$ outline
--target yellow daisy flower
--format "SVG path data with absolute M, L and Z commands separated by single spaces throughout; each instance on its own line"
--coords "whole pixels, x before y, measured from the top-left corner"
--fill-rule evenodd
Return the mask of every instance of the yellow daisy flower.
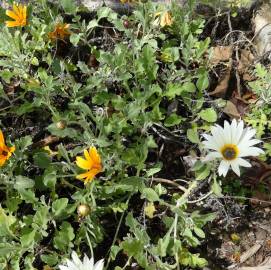
M 53 40 L 59 39 L 63 40 L 71 34 L 71 32 L 69 30 L 70 25 L 65 23 L 57 23 L 54 29 L 54 31 L 48 33 L 50 39 Z
M 22 4 L 15 4 L 14 2 L 12 10 L 6 10 L 6 15 L 11 18 L 15 20 L 13 21 L 5 21 L 6 26 L 9 27 L 22 27 L 26 25 L 27 23 L 27 6 Z
M 15 146 L 9 147 L 5 144 L 5 142 L 3 134 L 1 130 L 0 131 L 0 167 L 2 167 L 5 163 L 11 156 L 12 154 L 15 150 Z
M 84 155 L 85 159 L 81 157 L 80 156 L 76 157 L 76 162 L 77 166 L 85 170 L 88 170 L 84 173 L 80 174 L 75 178 L 82 180 L 85 184 L 91 181 L 96 175 L 102 171 L 102 167 L 100 155 L 98 153 L 96 148 L 94 147 L 90 147 L 89 150 L 84 150 Z

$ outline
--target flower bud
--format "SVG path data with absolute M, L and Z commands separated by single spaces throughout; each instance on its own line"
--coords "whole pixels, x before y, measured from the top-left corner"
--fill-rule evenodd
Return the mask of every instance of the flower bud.
M 130 24 L 128 20 L 124 20 L 123 22 L 123 26 L 126 28 L 129 28 L 130 26 Z
M 56 123 L 56 127 L 61 130 L 65 129 L 67 124 L 66 121 L 62 120 L 60 120 L 60 121 Z
M 77 207 L 77 212 L 79 217 L 85 217 L 90 214 L 91 209 L 90 209 L 89 205 L 85 204 L 82 204 Z

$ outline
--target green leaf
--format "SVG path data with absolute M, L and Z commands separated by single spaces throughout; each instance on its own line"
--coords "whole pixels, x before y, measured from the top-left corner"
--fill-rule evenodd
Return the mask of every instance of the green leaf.
M 193 143 L 198 143 L 200 142 L 197 130 L 198 129 L 194 128 L 192 129 L 188 129 L 187 132 L 187 138 Z
M 14 188 L 18 190 L 31 188 L 34 187 L 35 183 L 34 180 L 31 179 L 27 177 L 19 175 L 15 177 L 15 181 Z
M 216 122 L 217 120 L 217 115 L 216 111 L 212 108 L 207 108 L 209 109 L 205 109 L 200 112 L 199 115 L 202 119 L 208 122 Z
M 186 92 L 190 93 L 194 93 L 196 91 L 196 87 L 194 83 L 190 82 L 185 82 L 182 86 L 183 90 Z
M 40 168 L 46 169 L 47 168 L 48 168 L 51 162 L 51 159 L 47 152 L 39 152 L 35 154 L 33 158 L 34 160 L 34 164 Z
M 82 35 L 79 33 L 80 34 L 76 33 L 72 33 L 74 34 L 71 34 L 69 38 L 71 43 L 76 47 L 76 45 L 77 47 L 80 40 Z
M 64 221 L 61 226 L 60 229 L 60 231 L 57 231 L 53 240 L 54 246 L 57 250 L 58 249 L 62 251 L 67 251 L 67 249 L 73 247 L 73 245 L 72 240 L 73 240 L 75 236 L 73 228 L 68 222 Z
M 41 205 L 36 211 L 36 212 L 33 218 L 33 222 L 32 227 L 38 231 L 44 236 L 47 237 L 48 235 L 47 231 L 46 233 L 47 227 L 47 225 L 49 221 L 49 208 L 50 207 Z
M 194 227 L 194 231 L 197 236 L 201 238 L 205 238 L 205 234 L 203 230 L 197 227 Z
M 4 209 L 0 208 L 0 236 L 13 236 L 13 234 L 10 227 L 16 222 L 16 218 L 11 215 L 6 215 Z
M 97 12 L 98 20 L 100 20 L 100 19 L 108 17 L 113 11 L 108 7 L 102 7 L 100 8 L 99 8 Z
M 144 249 L 144 245 L 143 244 L 140 240 L 133 238 L 129 238 L 127 239 L 121 243 L 121 246 L 126 253 L 130 256 L 135 256 L 139 254 L 141 254 Z
M 56 176 L 56 172 L 54 168 L 51 169 L 50 166 L 49 168 L 45 170 L 43 177 L 43 184 L 47 187 L 54 190 L 55 186 L 57 180 Z
M 167 127 L 175 126 L 176 125 L 180 124 L 183 120 L 183 118 L 175 113 L 172 113 L 170 116 L 165 119 L 164 125 Z
M 211 189 L 215 195 L 220 196 L 222 196 L 222 189 L 220 185 L 219 184 L 215 178 L 212 184 Z
M 166 91 L 165 96 L 169 98 L 170 99 L 176 98 L 174 97 L 176 96 L 180 96 L 183 92 L 184 89 L 183 89 L 181 84 L 175 83 L 168 83 L 166 89 Z
M 95 19 L 94 19 L 90 21 L 87 26 L 87 31 L 93 28 L 98 26 L 98 21 Z
M 111 245 L 110 254 L 110 258 L 113 260 L 115 260 L 117 255 L 122 248 L 119 246 L 113 245 L 112 247 Z
M 158 251 L 158 255 L 162 257 L 165 257 L 167 254 L 167 249 L 169 245 L 170 241 L 170 233 L 167 233 L 164 237 L 164 238 L 158 240 L 157 251 Z
M 207 165 L 204 166 L 199 170 L 196 172 L 196 180 L 201 180 L 205 179 L 209 176 L 210 172 L 210 167 Z
M 52 211 L 54 215 L 55 216 L 59 216 L 64 211 L 68 204 L 68 199 L 66 198 L 62 198 L 55 200 L 52 204 Z
M 154 175 L 160 171 L 161 171 L 161 167 L 159 164 L 157 167 L 151 168 L 146 171 L 146 176 L 149 177 L 153 176 Z
M 41 260 L 45 263 L 50 266 L 53 266 L 57 264 L 58 262 L 58 256 L 55 252 L 54 254 L 42 254 L 41 256 Z
M 33 203 L 33 204 L 37 202 L 38 200 L 35 196 L 35 194 L 33 190 L 31 189 L 22 189 L 18 190 L 18 191 L 21 196 L 21 199 L 28 203 Z
M 75 0 L 60 0 L 60 3 L 62 7 L 66 13 L 75 14 L 77 10 L 77 6 L 75 2 Z
M 208 74 L 207 73 L 203 73 L 205 74 L 200 75 L 199 79 L 197 81 L 196 85 L 198 89 L 202 92 L 208 88 L 209 84 Z
M 160 200 L 158 194 L 151 188 L 144 188 L 141 195 L 141 198 L 145 198 L 151 202 L 155 201 L 159 201 Z
M 31 249 L 32 248 L 34 247 L 35 241 L 34 236 L 35 238 L 36 230 L 30 229 L 26 231 L 20 238 L 21 243 L 22 247 Z

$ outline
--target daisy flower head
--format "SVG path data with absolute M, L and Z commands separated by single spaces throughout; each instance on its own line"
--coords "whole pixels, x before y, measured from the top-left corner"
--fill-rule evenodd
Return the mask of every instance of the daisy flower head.
M 57 23 L 55 26 L 53 31 L 48 33 L 49 38 L 53 41 L 57 40 L 58 39 L 63 40 L 67 37 L 71 35 L 71 32 L 69 30 L 70 25 L 65 23 Z
M 3 134 L 1 130 L 0 131 L 0 167 L 2 167 L 11 156 L 12 154 L 15 150 L 15 146 L 9 147 L 5 144 L 5 142 Z
M 91 181 L 96 175 L 102 171 L 102 167 L 101 158 L 95 147 L 90 147 L 89 150 L 84 150 L 84 155 L 85 159 L 81 157 L 80 156 L 76 157 L 76 162 L 77 166 L 85 170 L 86 170 L 86 172 L 78 175 L 77 176 L 76 178 L 82 180 L 85 184 Z
M 211 128 L 211 135 L 203 134 L 203 136 L 206 140 L 203 143 L 205 149 L 212 150 L 204 159 L 204 161 L 210 161 L 215 159 L 219 159 L 221 160 L 220 164 L 218 168 L 218 173 L 221 177 L 221 175 L 226 176 L 228 171 L 230 168 L 240 177 L 240 166 L 245 167 L 251 167 L 251 164 L 243 158 L 249 156 L 257 156 L 264 153 L 263 149 L 253 146 L 260 143 L 261 141 L 257 139 L 253 139 L 256 133 L 256 130 L 250 127 L 244 128 L 244 122 L 240 121 L 238 122 L 234 119 L 231 124 L 225 120 L 223 127 L 216 125 Z
M 173 22 L 173 19 L 170 12 L 166 10 L 167 11 L 159 12 L 158 12 L 153 16 L 156 17 L 155 22 L 154 20 L 154 25 L 156 26 L 160 25 L 162 28 L 166 26 L 171 26 Z
M 6 26 L 9 27 L 22 27 L 26 25 L 27 23 L 27 7 L 26 5 L 13 3 L 12 10 L 6 10 L 6 15 L 9 17 L 13 19 L 13 21 L 5 21 Z
M 103 270 L 104 262 L 103 260 L 99 260 L 95 265 L 94 263 L 94 259 L 92 258 L 89 259 L 85 254 L 83 261 L 80 260 L 76 252 L 73 251 L 71 257 L 73 258 L 70 260 L 67 259 L 65 265 L 59 265 L 59 269 L 62 270 Z

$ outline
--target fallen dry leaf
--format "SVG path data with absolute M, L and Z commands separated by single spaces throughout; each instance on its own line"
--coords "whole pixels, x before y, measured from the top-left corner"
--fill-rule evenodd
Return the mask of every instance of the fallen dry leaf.
M 233 50 L 232 46 L 218 46 L 216 47 L 212 47 L 211 49 L 210 62 L 212 65 L 216 65 L 221 62 L 229 61 L 231 58 Z
M 242 49 L 240 53 L 240 60 L 239 60 L 237 68 L 238 72 L 242 77 L 244 81 L 252 81 L 254 78 L 250 69 L 253 65 L 255 57 L 254 56 L 250 50 L 246 49 Z
M 223 110 L 223 112 L 232 118 L 236 118 L 239 119 L 240 117 L 240 113 L 239 113 L 237 108 L 235 104 L 232 102 L 231 101 L 227 101 L 226 104 L 226 105 Z
M 232 66 L 228 67 L 222 78 L 218 83 L 218 84 L 215 89 L 211 92 L 208 94 L 211 96 L 220 97 L 224 97 L 227 91 L 229 84 L 230 77 L 231 73 L 231 67 Z

